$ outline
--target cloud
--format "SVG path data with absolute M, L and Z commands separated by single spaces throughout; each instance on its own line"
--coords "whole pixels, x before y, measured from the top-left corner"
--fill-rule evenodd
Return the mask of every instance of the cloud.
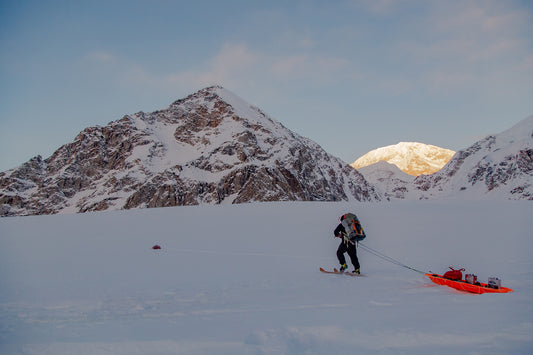
M 270 87 L 274 91 L 281 87 L 327 87 L 349 83 L 356 90 L 370 94 L 388 96 L 423 95 L 461 95 L 473 93 L 494 86 L 491 90 L 499 93 L 513 86 L 531 91 L 531 83 L 524 78 L 533 76 L 531 41 L 529 34 L 533 31 L 530 12 L 520 8 L 518 3 L 487 0 L 430 2 L 415 0 L 347 1 L 345 10 L 349 23 L 340 18 L 338 22 L 320 26 L 318 30 L 285 26 L 277 31 L 273 28 L 270 37 L 255 41 L 225 42 L 207 56 L 188 67 L 152 68 L 130 57 L 122 58 L 105 51 L 95 51 L 88 54 L 86 60 L 92 64 L 91 70 L 106 68 L 108 74 L 122 85 L 144 85 L 167 93 L 189 92 L 193 89 L 218 84 L 239 92 L 246 92 L 249 88 Z M 353 22 L 350 11 L 357 15 Z M 277 38 L 276 45 L 272 45 L 272 38 Z
M 88 62 L 95 64 L 115 64 L 117 59 L 114 55 L 108 52 L 102 51 L 93 51 L 91 52 L 86 54 L 85 59 Z
M 531 20 L 526 12 L 519 9 L 504 7 L 502 2 L 485 1 L 481 2 L 476 1 L 462 3 L 446 2 L 433 9 L 430 20 L 434 25 L 430 29 L 439 40 L 430 47 L 435 53 L 453 55 L 457 56 L 464 55 L 467 60 L 480 62 L 497 58 L 502 55 L 519 52 L 526 49 L 529 41 L 531 26 L 529 22 Z
M 398 0 L 352 0 L 347 3 L 357 9 L 362 8 L 374 15 L 383 16 L 389 15 L 393 14 L 395 10 L 404 6 L 408 3 L 414 1 Z
M 155 74 L 150 67 L 145 67 L 130 58 L 123 58 L 104 51 L 95 51 L 85 55 L 84 60 L 86 69 L 105 76 L 109 82 L 124 88 L 143 87 L 172 92 L 184 90 L 188 92 L 192 90 L 216 84 L 220 84 L 229 87 L 239 87 L 253 76 L 258 76 L 254 72 L 264 70 L 262 61 L 258 53 L 254 53 L 243 44 L 226 44 L 212 57 L 207 59 L 202 63 L 198 63 L 195 68 L 181 71 L 159 74 Z
M 241 80 L 245 80 L 247 75 L 261 60 L 259 55 L 251 51 L 243 44 L 225 44 L 215 56 L 207 61 L 203 68 L 190 70 L 167 75 L 165 81 L 169 84 L 177 84 L 186 85 L 194 87 L 201 87 L 218 84 L 233 86 Z
M 298 39 L 297 44 L 298 46 L 305 49 L 312 49 L 316 46 L 316 42 L 309 38 L 303 38 L 299 40 Z
M 318 56 L 307 54 L 298 54 L 289 56 L 281 56 L 274 59 L 270 67 L 270 72 L 279 80 L 309 80 L 316 83 L 322 83 L 324 84 L 336 81 L 338 75 L 348 67 L 349 61 L 345 59 L 328 56 Z
M 450 93 L 456 90 L 484 90 L 488 84 L 508 88 L 513 85 L 519 76 L 517 72 L 519 67 L 525 68 L 524 59 L 532 55 L 530 34 L 533 29 L 529 12 L 516 7 L 508 6 L 509 2 L 488 1 L 451 1 L 435 2 L 427 11 L 427 16 L 414 25 L 414 30 L 420 34 L 411 38 L 405 37 L 394 46 L 397 53 L 404 53 L 407 59 L 404 64 L 414 72 L 415 65 L 418 70 L 414 78 L 419 84 L 435 93 Z
M 528 21 L 528 13 L 519 8 L 508 6 L 511 2 L 508 3 L 499 1 L 483 0 L 485 1 L 462 1 L 456 2 L 452 1 L 442 2 L 437 2 L 432 9 L 431 19 L 434 23 L 436 29 L 443 32 L 460 33 L 470 32 L 474 31 L 475 34 L 483 33 L 487 35 L 494 35 L 509 34 L 514 32 Z
M 230 87 L 241 87 L 249 85 L 253 82 L 285 83 L 292 80 L 298 80 L 318 84 L 325 84 L 335 82 L 343 77 L 342 72 L 348 67 L 349 61 L 342 58 L 314 53 L 310 53 L 304 50 L 298 53 L 279 54 L 262 52 L 258 50 L 252 50 L 244 44 L 225 44 L 218 53 L 210 59 L 200 68 L 180 72 L 168 75 L 164 81 L 172 85 L 183 85 L 191 87 L 201 87 L 218 84 Z M 313 42 L 307 38 L 298 42 L 301 46 L 296 46 L 299 50 L 303 47 L 311 47 Z

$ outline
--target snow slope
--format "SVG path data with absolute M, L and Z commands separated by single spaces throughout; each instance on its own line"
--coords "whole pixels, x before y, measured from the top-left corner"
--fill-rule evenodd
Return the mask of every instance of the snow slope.
M 444 354 L 453 353 L 495 353 L 524 354 L 533 352 L 533 241 L 531 237 L 533 205 L 525 201 L 508 201 L 491 204 L 476 202 L 403 201 L 384 204 L 368 203 L 285 202 L 165 208 L 79 214 L 0 218 L 0 354 L 334 354 L 375 353 Z M 338 216 L 347 211 L 355 212 L 360 218 L 368 235 L 365 244 L 423 271 L 444 272 L 448 266 L 465 267 L 484 281 L 489 276 L 500 276 L 504 285 L 516 291 L 509 294 L 471 295 L 433 284 L 421 274 L 393 265 L 359 249 L 362 270 L 369 277 L 357 279 L 319 273 L 318 266 L 333 267 L 337 264 L 335 254 L 338 242 L 332 235 Z M 150 249 L 156 243 L 163 247 L 158 251 Z
M 393 199 L 405 199 L 411 196 L 411 191 L 414 190 L 412 184 L 415 178 L 415 177 L 404 172 L 395 165 L 384 161 L 379 161 L 372 164 L 358 169 L 358 170 L 370 184 L 374 185 L 376 189 L 382 196 L 388 200 Z

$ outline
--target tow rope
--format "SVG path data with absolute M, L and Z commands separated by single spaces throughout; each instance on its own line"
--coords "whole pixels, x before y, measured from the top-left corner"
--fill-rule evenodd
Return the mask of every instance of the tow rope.
M 422 274 L 427 274 L 424 272 L 409 266 L 395 259 L 367 246 L 361 242 L 358 242 L 358 246 L 359 246 L 364 250 L 369 253 L 391 263 Z

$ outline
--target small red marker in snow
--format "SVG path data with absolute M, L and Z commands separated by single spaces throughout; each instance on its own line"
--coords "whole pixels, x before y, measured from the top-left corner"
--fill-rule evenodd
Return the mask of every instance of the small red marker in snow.
M 155 250 L 161 249 L 161 246 L 157 245 L 155 245 L 151 248 Z

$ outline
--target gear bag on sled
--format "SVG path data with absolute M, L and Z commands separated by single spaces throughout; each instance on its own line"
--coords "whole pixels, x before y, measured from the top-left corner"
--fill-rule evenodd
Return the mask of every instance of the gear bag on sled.
M 452 280 L 462 280 L 462 271 L 465 271 L 465 269 L 463 268 L 457 270 L 452 267 L 448 267 L 452 270 L 444 273 L 443 277 Z
M 351 213 L 347 213 L 341 217 L 341 222 L 346 232 L 349 239 L 353 242 L 357 242 L 361 241 L 366 238 L 366 235 L 363 228 L 360 223 L 356 215 Z

